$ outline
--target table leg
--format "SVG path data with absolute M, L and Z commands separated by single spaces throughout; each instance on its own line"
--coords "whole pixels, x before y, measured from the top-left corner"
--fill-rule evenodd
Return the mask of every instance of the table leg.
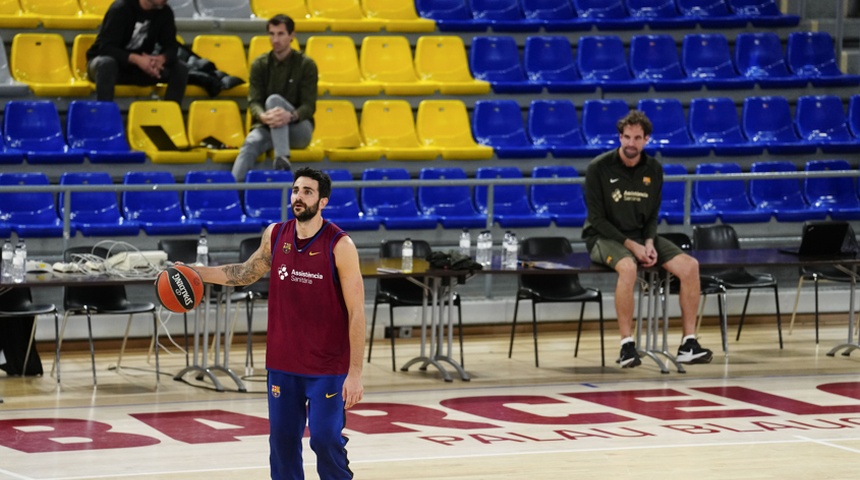
M 208 336 L 209 310 L 210 306 L 208 301 L 211 293 L 211 285 L 206 285 L 204 291 L 204 301 L 207 303 L 203 310 L 203 330 L 202 339 L 200 333 L 200 309 L 195 309 L 194 326 L 194 348 L 192 364 L 186 367 L 174 376 L 174 381 L 182 381 L 183 377 L 189 373 L 196 372 L 196 379 L 201 380 L 205 376 L 209 378 L 215 387 L 216 391 L 224 391 L 224 387 L 211 370 L 207 367 L 208 361 Z M 200 347 L 202 341 L 202 350 Z
M 657 300 L 654 295 L 659 295 L 659 289 L 657 273 L 648 271 L 643 274 L 647 279 L 640 279 L 639 284 L 639 298 L 637 320 L 637 339 L 636 337 L 637 351 L 640 356 L 646 356 L 655 362 L 662 373 L 668 374 L 669 370 L 665 364 L 655 353 L 660 353 L 655 351 L 656 333 L 655 327 L 656 323 Z M 647 294 L 646 316 L 644 328 L 646 333 L 644 344 L 641 340 L 642 326 L 642 298 Z
M 401 371 L 408 371 L 409 367 L 417 363 L 421 363 L 420 370 L 426 371 L 428 365 L 432 365 L 438 369 L 443 378 L 447 382 L 453 382 L 452 377 L 436 359 L 437 338 L 436 333 L 439 321 L 438 317 L 441 306 L 441 301 L 439 297 L 439 288 L 436 282 L 436 277 L 425 277 L 425 282 L 420 282 L 409 276 L 409 280 L 423 288 L 424 292 L 422 311 L 420 355 L 407 361 L 401 368 Z M 430 314 L 429 336 L 427 330 L 428 326 L 427 324 L 428 310 Z M 428 297 L 430 298 L 429 304 Z
M 850 269 L 840 265 L 836 265 L 837 268 L 850 275 L 851 279 L 850 284 L 849 316 L 848 327 L 848 333 L 847 342 L 833 347 L 827 354 L 827 356 L 835 356 L 836 352 L 842 350 L 846 350 L 841 354 L 848 357 L 853 350 L 860 349 L 860 345 L 854 340 L 855 324 L 856 319 L 855 312 L 855 303 L 856 283 L 857 277 L 856 266 L 852 265 Z

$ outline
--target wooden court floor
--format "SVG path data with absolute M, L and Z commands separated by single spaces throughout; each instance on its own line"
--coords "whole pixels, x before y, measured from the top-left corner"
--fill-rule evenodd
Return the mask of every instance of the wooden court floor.
M 860 355 L 828 357 L 824 354 L 833 346 L 848 340 L 844 320 L 834 315 L 823 328 L 818 347 L 810 324 L 797 325 L 780 352 L 773 323 L 761 322 L 747 326 L 739 343 L 732 338 L 728 357 L 718 352 L 712 364 L 686 366 L 687 374 L 663 374 L 646 358 L 641 367 L 622 371 L 613 363 L 618 350 L 613 327 L 607 337 L 607 367 L 601 367 L 597 331 L 585 332 L 578 359 L 572 357 L 574 334 L 565 332 L 540 333 L 540 368 L 535 367 L 530 333 L 518 334 L 511 360 L 507 358 L 508 338 L 503 332 L 466 335 L 465 364 L 473 380 L 444 383 L 434 369 L 393 372 L 387 342 L 375 343 L 373 362 L 364 369 L 365 400 L 347 415 L 348 452 L 356 479 L 604 479 L 608 478 L 783 479 L 855 479 L 860 461 Z M 246 380 L 248 393 L 212 391 L 208 382 L 176 382 L 171 377 L 185 366 L 185 356 L 174 348 L 163 354 L 161 382 L 156 390 L 154 370 L 143 350 L 126 355 L 121 372 L 115 372 L 116 351 L 97 350 L 98 389 L 92 389 L 88 354 L 80 351 L 63 355 L 63 385 L 57 389 L 54 377 L 0 379 L 0 479 L 269 479 L 264 370 L 244 371 L 244 346 L 237 340 L 232 349 L 231 367 Z M 396 352 L 398 367 L 418 353 L 417 340 L 398 340 Z M 699 341 L 718 351 L 719 331 L 706 325 Z M 306 478 L 317 478 L 313 454 L 305 443 Z M 256 361 L 262 365 L 264 345 L 255 345 Z M 44 366 L 50 371 L 50 353 L 41 348 Z M 670 349 L 677 349 L 678 337 L 671 336 Z M 229 378 L 220 376 L 226 387 L 233 388 Z

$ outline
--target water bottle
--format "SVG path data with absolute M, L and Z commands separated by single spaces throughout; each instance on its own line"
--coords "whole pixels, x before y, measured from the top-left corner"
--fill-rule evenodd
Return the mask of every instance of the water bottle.
M 411 273 L 413 268 L 413 245 L 411 239 L 407 238 L 403 241 L 402 252 L 402 257 L 401 270 L 405 273 Z
M 509 230 L 504 233 L 501 245 L 501 256 L 500 265 L 502 269 L 507 269 L 509 264 L 509 256 L 510 250 L 509 246 L 511 237 L 511 231 Z
M 489 268 L 492 261 L 492 236 L 490 230 L 485 230 L 479 234 L 477 242 L 477 250 L 476 261 L 481 264 L 485 268 Z
M 471 250 L 471 237 L 468 229 L 464 228 L 460 234 L 459 245 L 459 253 L 467 257 L 471 255 L 470 248 Z
M 0 274 L 1 272 L 3 281 L 10 281 L 12 277 L 12 266 L 14 254 L 14 248 L 11 242 L 11 239 L 6 239 L 2 249 L 2 265 L 0 265 Z
M 506 245 L 507 251 L 505 257 L 505 269 L 513 270 L 517 269 L 518 263 L 518 239 L 515 233 L 511 232 L 509 236 L 507 246 Z
M 23 239 L 21 239 L 15 248 L 13 256 L 12 274 L 12 278 L 15 283 L 22 283 L 26 272 L 27 250 L 26 245 Z
M 196 265 L 203 266 L 208 266 L 208 242 L 205 233 L 201 233 L 201 235 L 198 241 L 196 253 Z

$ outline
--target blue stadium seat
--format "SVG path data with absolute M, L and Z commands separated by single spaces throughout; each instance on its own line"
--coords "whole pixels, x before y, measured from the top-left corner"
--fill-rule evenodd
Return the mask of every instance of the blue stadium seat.
M 11 164 L 19 164 L 23 163 L 24 159 L 24 153 L 20 150 L 11 148 L 7 146 L 4 139 L 2 135 L 0 135 L 0 164 L 8 165 Z
M 797 132 L 787 98 L 779 96 L 766 96 L 764 97 L 747 97 L 743 103 L 741 125 L 745 135 L 751 142 L 764 145 L 770 154 L 803 154 L 814 153 L 817 149 L 817 145 L 802 140 Z
M 665 181 L 665 177 L 676 175 L 687 175 L 688 173 L 683 165 L 677 164 L 663 164 L 664 176 L 664 182 L 662 191 L 659 218 L 666 221 L 669 224 L 684 224 L 685 197 L 685 182 L 679 182 Z M 692 224 L 708 224 L 717 222 L 718 214 L 714 211 L 705 211 L 701 209 L 695 201 L 695 197 L 691 195 L 690 216 L 690 220 Z
M 614 92 L 647 91 L 650 87 L 650 82 L 634 78 L 629 66 L 622 41 L 619 36 L 611 35 L 601 36 L 581 36 L 577 48 L 577 67 L 583 79 L 598 83 L 603 91 Z
M 490 82 L 494 93 L 541 93 L 545 83 L 527 78 L 520 60 L 519 49 L 513 37 L 507 36 L 482 36 L 473 38 L 469 51 L 469 64 L 475 79 Z
M 147 155 L 141 151 L 131 150 L 126 136 L 124 123 L 118 105 L 113 102 L 105 102 L 76 100 L 69 103 L 67 115 L 66 131 L 70 147 L 84 151 L 87 157 L 91 163 L 144 163 Z
M 620 145 L 617 122 L 629 113 L 629 108 L 623 99 L 608 99 L 606 100 L 586 100 L 583 105 L 582 118 L 582 131 L 587 144 L 593 147 L 605 149 L 616 148 Z
M 362 187 L 360 194 L 361 207 L 364 212 L 378 218 L 385 228 L 391 230 L 416 229 L 435 229 L 438 222 L 438 217 L 434 215 L 424 215 L 418 209 L 413 188 L 409 186 L 396 186 L 386 187 Z M 410 180 L 410 176 L 407 170 L 402 168 L 368 168 L 363 171 L 362 181 Z
M 523 61 L 526 75 L 531 79 L 544 84 L 548 92 L 553 93 L 580 92 L 594 92 L 598 86 L 596 82 L 583 80 L 577 71 L 572 46 L 566 36 L 529 36 L 525 42 Z
M 251 219 L 257 219 L 264 225 L 281 222 L 282 212 L 282 199 L 283 191 L 280 187 L 263 190 L 244 190 L 244 212 Z M 292 184 L 294 179 L 292 171 L 276 170 L 248 170 L 245 179 L 245 183 L 285 183 Z M 287 219 L 294 218 L 290 204 L 291 187 L 287 187 L 286 191 Z
M 860 201 L 857 196 L 856 180 L 852 177 L 827 177 L 825 178 L 810 178 L 804 179 L 803 192 L 805 198 L 812 208 L 827 210 L 831 219 L 836 220 L 851 220 L 860 219 Z M 808 172 L 852 170 L 848 162 L 844 160 L 813 160 L 806 163 L 804 170 Z
M 61 237 L 63 233 L 63 225 L 57 213 L 52 192 L 23 192 L 13 193 L 0 193 L 0 219 L 12 228 L 19 237 L 27 238 L 34 237 Z M 0 186 L 11 186 L 34 185 L 45 186 L 50 184 L 46 175 L 42 173 L 16 173 L 6 172 L 0 174 Z
M 738 16 L 747 18 L 750 23 L 755 27 L 764 27 L 768 28 L 797 26 L 800 21 L 799 15 L 784 14 L 774 0 L 728 0 L 728 4 L 731 10 Z
M 525 227 L 546 227 L 552 223 L 552 217 L 547 214 L 536 213 L 532 208 L 529 202 L 525 185 L 494 185 L 493 217 L 494 221 L 504 228 Z M 476 170 L 476 179 L 520 179 L 524 177 L 518 167 L 481 167 Z M 487 186 L 476 186 L 474 190 L 474 198 L 478 211 L 484 215 L 488 214 Z
M 261 220 L 248 218 L 242 209 L 238 190 L 208 190 L 196 189 L 192 187 L 183 192 L 183 204 L 186 215 L 192 219 L 201 221 L 204 227 L 208 233 L 255 233 L 261 231 L 262 225 Z M 236 181 L 230 171 L 224 170 L 211 171 L 190 171 L 185 174 L 185 185 L 201 184 L 205 185 L 220 184 L 235 185 Z
M 755 205 L 750 200 L 744 180 L 697 180 L 694 184 L 693 188 L 696 201 L 702 210 L 716 212 L 723 223 L 769 222 L 774 211 L 770 208 L 762 208 Z M 701 163 L 696 166 L 696 175 L 711 174 L 725 174 L 742 173 L 741 167 L 736 163 L 725 162 L 723 163 Z
M 635 35 L 631 38 L 630 49 L 630 66 L 634 76 L 638 79 L 650 82 L 652 88 L 657 91 L 700 90 L 703 84 L 702 80 L 688 77 L 681 65 L 674 38 L 667 34 L 658 34 L 656 35 Z
M 777 220 L 784 222 L 800 222 L 810 220 L 825 219 L 828 213 L 826 209 L 812 208 L 803 197 L 801 180 L 797 178 L 789 178 L 785 179 L 752 179 L 749 183 L 749 192 L 753 204 L 760 208 L 772 209 Z M 793 163 L 786 161 L 753 162 L 750 171 L 754 173 L 797 172 L 797 169 Z
M 121 216 L 116 191 L 99 191 L 97 192 L 73 192 L 69 194 L 70 200 L 70 225 L 72 234 L 77 231 L 86 236 L 137 236 L 140 232 L 140 224 L 136 221 L 127 219 Z M 113 180 L 107 172 L 66 172 L 60 176 L 60 185 L 113 185 Z M 60 193 L 58 203 L 59 212 L 63 212 L 65 207 L 65 194 Z
M 521 7 L 517 0 L 470 0 L 470 5 L 475 18 L 487 21 L 494 32 L 536 32 L 540 30 L 544 22 L 538 19 L 525 17 Z
M 860 94 L 855 94 L 850 97 L 848 109 L 847 120 L 849 128 L 855 139 L 860 139 Z
M 472 130 L 476 140 L 480 144 L 492 147 L 495 151 L 498 158 L 544 158 L 550 150 L 545 146 L 539 146 L 533 144 L 526 133 L 521 110 L 516 100 L 481 100 L 475 102 L 472 120 Z
M 757 32 L 755 33 L 740 33 L 736 36 L 734 54 L 735 65 L 741 75 L 754 80 L 763 88 L 804 88 L 809 80 L 797 76 L 791 73 L 786 62 L 781 40 L 778 35 L 772 32 Z
M 24 152 L 28 163 L 37 164 L 60 164 L 83 163 L 85 154 L 81 150 L 70 148 L 67 144 L 62 130 L 60 118 L 56 106 L 52 101 L 44 100 L 36 101 L 9 101 L 4 107 L 4 139 L 7 146 Z
M 138 222 L 147 235 L 165 235 L 198 234 L 202 231 L 202 223 L 197 220 L 193 220 L 185 215 L 181 204 L 179 191 L 174 191 L 155 188 L 148 191 L 124 191 L 121 200 L 123 215 L 126 219 Z M 127 185 L 171 185 L 175 184 L 174 176 L 169 172 L 163 171 L 132 171 L 124 175 L 123 183 Z
M 528 130 L 534 144 L 547 147 L 555 158 L 584 157 L 592 157 L 603 151 L 603 147 L 586 145 L 577 117 L 576 107 L 571 100 L 533 100 L 530 104 L 528 115 Z
M 626 0 L 626 4 L 631 17 L 644 20 L 649 27 L 653 30 L 672 29 L 694 29 L 696 24 L 696 19 L 681 15 L 676 5 L 674 0 Z
M 472 196 L 469 185 L 425 186 L 418 186 L 418 206 L 423 214 L 437 217 L 444 228 L 483 228 L 486 224 L 486 216 L 477 212 L 472 202 Z M 422 168 L 419 174 L 419 179 L 426 180 L 453 180 L 468 179 L 464 169 L 452 167 Z
M 853 152 L 860 151 L 860 141 L 856 140 L 850 133 L 842 101 L 837 95 L 816 95 L 814 96 L 802 96 L 798 98 L 795 113 L 795 120 L 800 137 L 810 143 L 817 144 L 825 153 L 838 152 Z
M 530 186 L 530 197 L 531 203 L 537 213 L 550 215 L 557 227 L 581 227 L 584 223 L 587 216 L 587 212 L 581 184 L 538 184 Z M 573 166 L 566 165 L 564 166 L 537 166 L 532 171 L 532 178 L 575 178 L 580 176 Z
M 640 99 L 636 108 L 643 112 L 652 121 L 653 129 L 648 143 L 644 148 L 653 154 L 658 151 L 665 157 L 685 157 L 706 156 L 711 152 L 711 146 L 696 144 L 690 134 L 687 119 L 681 102 L 676 99 L 653 99 Z
M 788 37 L 786 53 L 789 68 L 795 75 L 809 79 L 813 86 L 846 86 L 860 85 L 860 75 L 851 75 L 843 73 L 840 69 L 836 60 L 833 40 L 828 32 L 791 32 Z
M 486 31 L 489 25 L 487 21 L 483 19 L 476 19 L 468 3 L 463 0 L 415 0 L 416 10 L 421 17 L 435 20 L 437 28 L 441 31 L 477 32 Z
M 364 214 L 360 209 L 355 187 L 339 187 L 336 182 L 353 181 L 352 174 L 346 169 L 327 169 L 323 170 L 332 178 L 333 186 L 329 201 L 323 212 L 323 217 L 333 222 L 347 231 L 356 230 L 377 230 L 381 224 L 377 218 Z
M 572 0 L 575 9 L 579 17 L 593 21 L 599 30 L 635 30 L 642 29 L 646 23 L 643 19 L 630 16 L 625 5 L 622 0 Z
M 526 17 L 543 21 L 543 29 L 548 32 L 561 31 L 591 30 L 594 21 L 578 17 L 569 0 L 520 0 L 521 6 Z
M 741 130 L 737 112 L 734 102 L 729 98 L 721 97 L 719 98 L 696 98 L 691 101 L 689 113 L 690 132 L 696 142 L 703 145 L 710 145 L 718 155 L 758 155 L 764 151 L 764 147 L 758 144 L 751 143 L 744 136 Z
M 722 34 L 717 33 L 713 34 L 686 34 L 682 43 L 682 63 L 688 77 L 701 79 L 708 89 L 752 89 L 755 84 L 755 80 L 740 75 L 734 66 L 727 38 Z
M 746 26 L 748 20 L 744 17 L 739 17 L 732 12 L 724 0 L 676 0 L 678 8 L 682 15 L 695 19 L 700 26 L 706 28 L 740 28 Z

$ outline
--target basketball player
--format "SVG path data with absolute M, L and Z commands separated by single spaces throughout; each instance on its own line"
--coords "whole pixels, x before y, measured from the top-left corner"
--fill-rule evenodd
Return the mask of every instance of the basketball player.
M 259 249 L 244 263 L 210 267 L 195 267 L 204 282 L 226 285 L 248 285 L 270 272 L 266 365 L 270 431 L 270 466 L 272 479 L 303 479 L 302 442 L 306 424 L 310 431 L 310 446 L 317 456 L 317 468 L 320 478 L 328 480 L 353 478 L 345 447 L 348 440 L 341 434 L 345 424 L 345 410 L 359 402 L 363 395 L 361 376 L 365 339 L 364 290 L 357 250 L 352 240 L 342 229 L 321 217 L 331 195 L 331 181 L 328 175 L 316 169 L 302 168 L 296 171 L 291 197 L 291 206 L 295 219 L 267 226 Z

